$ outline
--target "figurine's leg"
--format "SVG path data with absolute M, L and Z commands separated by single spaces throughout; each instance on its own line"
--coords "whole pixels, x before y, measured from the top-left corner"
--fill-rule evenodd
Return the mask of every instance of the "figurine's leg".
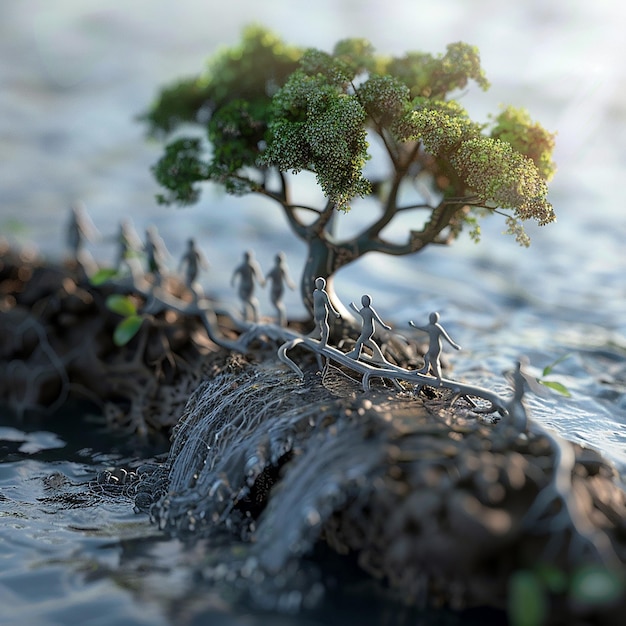
M 278 314 L 278 322 L 279 326 L 283 327 L 287 325 L 286 315 L 286 311 L 285 306 L 280 303 L 276 305 L 276 306 Z
M 345 355 L 353 359 L 358 360 L 361 354 L 362 345 L 363 345 L 360 339 L 356 342 L 356 343 L 353 349 L 348 353 Z
M 378 362 L 383 363 L 387 362 L 379 347 L 375 342 L 369 340 L 366 345 L 371 349 L 373 354 L 372 356 L 372 360 Z

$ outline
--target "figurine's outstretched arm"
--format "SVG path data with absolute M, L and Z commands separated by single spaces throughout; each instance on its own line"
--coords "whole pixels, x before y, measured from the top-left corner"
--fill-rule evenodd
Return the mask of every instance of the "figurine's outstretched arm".
M 410 326 L 418 330 L 425 331 L 423 332 L 428 332 L 428 328 L 426 327 L 417 326 L 411 319 L 409 322 L 409 324 Z
M 371 310 L 373 314 L 374 318 L 381 326 L 387 330 L 391 330 L 393 328 L 392 327 L 386 324 L 380 317 L 373 307 L 370 307 Z
M 285 281 L 285 282 L 291 290 L 292 290 L 296 289 L 296 285 L 295 283 L 286 269 L 283 270 L 283 274 Z
M 457 344 L 451 339 L 447 333 L 444 328 L 439 325 L 436 326 L 438 326 L 440 330 L 442 335 L 451 346 L 457 350 L 461 350 L 461 346 Z
M 360 315 L 360 311 L 357 306 L 356 306 L 354 302 L 351 302 L 349 306 L 358 314 Z

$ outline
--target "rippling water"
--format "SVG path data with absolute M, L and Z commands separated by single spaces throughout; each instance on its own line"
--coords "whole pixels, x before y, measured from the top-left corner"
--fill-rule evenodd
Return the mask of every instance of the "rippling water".
M 449 249 L 433 249 L 404 260 L 370 256 L 338 274 L 338 290 L 346 303 L 370 292 L 379 314 L 403 329 L 409 319 L 425 321 L 430 310 L 440 310 L 444 325 L 465 350 L 449 356 L 457 375 L 504 389 L 503 373 L 521 353 L 527 355 L 538 370 L 567 354 L 551 377 L 567 385 L 573 397 L 531 398 L 532 413 L 568 437 L 604 450 L 622 472 L 626 471 L 626 256 L 623 251 L 626 227 L 620 193 L 626 160 L 626 87 L 624 21 L 626 9 L 608 0 L 496 3 L 491 0 L 430 2 L 366 0 L 362 2 L 319 0 L 313 8 L 280 1 L 234 2 L 218 8 L 201 0 L 135 0 L 120 7 L 95 0 L 10 0 L 0 3 L 0 231 L 18 243 L 34 242 L 47 256 L 63 255 L 63 230 L 70 202 L 81 199 L 102 236 L 91 248 L 96 259 L 108 263 L 116 254 L 111 239 L 121 218 L 130 213 L 139 232 L 155 223 L 177 262 L 190 231 L 196 235 L 212 265 L 204 280 L 206 290 L 233 304 L 236 300 L 227 282 L 243 250 L 252 246 L 266 269 L 278 249 L 285 250 L 293 275 L 299 272 L 304 247 L 290 237 L 279 210 L 250 198 L 229 198 L 207 188 L 201 206 L 180 210 L 157 207 L 149 167 L 158 157 L 160 145 L 146 142 L 134 117 L 147 106 L 159 86 L 177 76 L 199 72 L 207 53 L 237 40 L 242 24 L 261 20 L 293 43 L 325 47 L 346 36 L 368 36 L 379 50 L 397 54 L 411 48 L 440 53 L 450 41 L 463 40 L 478 45 L 492 89 L 485 94 L 471 89 L 462 102 L 479 119 L 505 102 L 525 107 L 549 129 L 558 130 L 556 159 L 560 169 L 550 189 L 559 223 L 532 231 L 533 246 L 527 251 L 499 234 L 505 226 L 495 218 L 483 223 L 484 241 L 478 246 L 464 239 Z M 0 563 L 1 623 L 63 624 L 88 615 L 81 623 L 160 624 L 173 619 L 158 598 L 167 590 L 186 588 L 185 567 L 168 567 L 182 558 L 180 545 L 160 539 L 144 517 L 134 515 L 125 502 L 71 509 L 46 502 L 42 478 L 58 470 L 78 483 L 115 460 L 84 446 L 73 449 L 63 436 L 33 432 L 0 418 L 0 481 Z M 137 585 L 123 568 L 128 558 L 136 578 L 141 578 L 141 562 L 150 572 L 147 585 Z M 363 214 L 356 209 L 338 225 L 347 232 Z M 287 302 L 293 316 L 303 313 L 295 294 Z M 239 619 L 222 611 L 221 620 Z

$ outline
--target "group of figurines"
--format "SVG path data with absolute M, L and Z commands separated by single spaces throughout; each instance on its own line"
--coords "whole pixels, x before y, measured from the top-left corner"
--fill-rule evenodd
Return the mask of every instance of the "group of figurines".
M 259 322 L 259 304 L 255 294 L 255 285 L 264 286 L 270 282 L 270 299 L 276 310 L 278 325 L 285 326 L 287 322 L 285 306 L 283 302 L 285 286 L 295 290 L 295 285 L 290 276 L 284 253 L 280 252 L 276 254 L 272 268 L 265 276 L 251 251 L 245 251 L 241 262 L 235 269 L 231 278 L 231 286 L 238 284 L 238 295 L 242 303 L 242 316 L 245 321 Z M 154 287 L 160 286 L 164 275 L 166 261 L 171 257 L 155 226 L 148 226 L 143 243 L 128 220 L 122 220 L 116 240 L 117 246 L 115 269 L 120 274 L 127 270 L 135 277 L 144 273 L 140 261 L 144 256 L 147 270 L 152 277 Z M 356 360 L 361 357 L 363 346 L 372 351 L 371 362 L 386 363 L 379 346 L 373 341 L 377 323 L 386 330 L 392 330 L 380 317 L 372 305 L 372 297 L 366 294 L 361 297 L 361 309 L 352 302 L 349 307 L 362 319 L 361 331 L 353 349 L 345 355 Z M 424 358 L 425 363 L 420 372 L 442 378 L 440 361 L 443 339 L 458 351 L 461 347 L 453 341 L 439 322 L 439 313 L 433 311 L 426 326 L 418 326 L 412 321 L 408 322 L 412 327 L 427 333 L 429 338 L 429 348 Z M 327 346 L 330 333 L 329 314 L 340 318 L 325 289 L 327 283 L 323 277 L 317 277 L 313 294 L 313 311 L 315 327 L 310 336 L 318 335 L 321 349 Z M 73 258 L 84 265 L 90 262 L 83 246 L 86 240 L 92 240 L 96 231 L 81 205 L 75 205 L 72 209 L 68 232 L 68 242 Z M 193 238 L 188 238 L 186 249 L 179 262 L 178 271 L 184 274 L 184 283 L 197 299 L 203 293 L 197 281 L 200 270 L 208 270 L 209 264 Z
M 296 286 L 289 273 L 284 253 L 280 252 L 276 254 L 272 268 L 265 276 L 251 251 L 245 251 L 241 264 L 236 267 L 231 278 L 231 285 L 238 283 L 238 295 L 242 303 L 242 314 L 245 321 L 259 322 L 259 303 L 255 295 L 255 285 L 265 286 L 269 281 L 270 285 L 270 299 L 276 310 L 277 322 L 280 326 L 285 326 L 287 322 L 283 298 L 286 286 L 293 290 Z M 130 272 L 132 276 L 137 277 L 144 274 L 141 261 L 144 257 L 147 271 L 152 277 L 152 283 L 154 287 L 160 286 L 166 273 L 166 263 L 171 256 L 155 226 L 150 226 L 146 229 L 144 242 L 137 234 L 130 221 L 126 219 L 120 223 L 119 231 L 115 238 L 117 253 L 114 269 L 120 274 Z M 93 240 L 97 235 L 97 231 L 82 206 L 79 204 L 72 207 L 68 230 L 68 245 L 72 258 L 86 267 L 94 266 L 94 262 L 84 248 L 85 242 Z M 178 272 L 184 276 L 184 282 L 196 299 L 202 295 L 202 290 L 197 280 L 201 270 L 209 270 L 209 263 L 193 238 L 188 238 L 186 249 L 182 256 L 178 265 Z
M 361 309 L 354 302 L 350 302 L 350 308 L 361 317 L 362 323 L 360 334 L 353 348 L 346 356 L 358 360 L 361 356 L 363 347 L 370 348 L 372 355 L 369 360 L 376 363 L 387 363 L 379 347 L 372 338 L 376 331 L 376 323 L 380 324 L 385 330 L 391 331 L 393 329 L 383 321 L 372 305 L 372 299 L 370 295 L 364 294 L 361 299 Z M 424 366 L 418 373 L 431 374 L 440 380 L 442 376 L 440 359 L 444 340 L 457 350 L 462 348 L 452 340 L 439 321 L 440 317 L 438 312 L 432 312 L 429 317 L 429 323 L 424 326 L 417 326 L 413 321 L 409 321 L 409 325 L 416 329 L 427 333 L 429 338 L 429 348 L 424 357 Z M 320 344 L 322 348 L 327 345 L 330 332 L 329 315 L 333 314 L 339 320 L 340 314 L 333 306 L 325 290 L 326 282 L 323 277 L 318 277 L 315 282 L 315 289 L 313 293 L 313 312 L 315 324 L 314 333 L 318 331 Z

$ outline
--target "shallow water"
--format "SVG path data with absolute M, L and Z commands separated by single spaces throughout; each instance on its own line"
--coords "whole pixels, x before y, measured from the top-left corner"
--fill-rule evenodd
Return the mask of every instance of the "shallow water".
M 397 0 L 392 11 L 380 0 L 360 2 L 320 0 L 313 9 L 279 1 L 230 3 L 218 11 L 202 0 L 136 0 L 123 8 L 105 7 L 98 0 L 11 0 L 0 3 L 0 231 L 18 244 L 35 243 L 44 254 L 59 258 L 64 252 L 64 227 L 71 201 L 82 200 L 101 236 L 89 249 L 104 264 L 115 258 L 113 239 L 120 218 L 130 213 L 139 232 L 156 223 L 171 253 L 173 269 L 191 232 L 196 236 L 212 266 L 202 279 L 206 291 L 233 305 L 237 302 L 228 282 L 243 250 L 252 247 L 266 270 L 277 250 L 283 250 L 296 277 L 305 248 L 289 235 L 279 210 L 251 199 L 229 198 L 208 189 L 200 206 L 182 210 L 157 207 L 149 167 L 158 157 L 160 145 L 146 142 L 134 117 L 148 105 L 157 87 L 175 77 L 200 71 L 206 54 L 237 39 L 242 24 L 261 20 L 295 43 L 325 47 L 346 36 L 368 36 L 379 50 L 394 53 L 419 48 L 436 53 L 459 38 L 479 46 L 492 89 L 485 94 L 470 90 L 463 98 L 468 109 L 482 119 L 502 101 L 524 106 L 549 129 L 558 130 L 556 159 L 560 169 L 550 189 L 559 223 L 531 231 L 533 244 L 527 251 L 499 234 L 505 226 L 495 218 L 483 223 L 483 244 L 462 240 L 449 249 L 430 249 L 410 259 L 367 257 L 338 275 L 337 289 L 346 304 L 369 292 L 379 313 L 403 330 L 408 320 L 424 321 L 433 309 L 464 351 L 448 355 L 455 375 L 506 391 L 503 373 L 523 354 L 538 371 L 566 354 L 550 378 L 566 384 L 573 397 L 529 398 L 533 415 L 572 439 L 599 448 L 626 473 L 626 256 L 623 251 L 626 228 L 619 192 L 626 161 L 624 8 L 606 0 L 596 2 L 535 0 L 513 3 Z M 177 622 L 175 615 L 206 615 L 216 624 L 258 624 L 267 618 L 243 607 L 235 609 L 221 590 L 195 591 L 185 547 L 166 539 L 125 500 L 104 500 L 90 507 L 50 501 L 43 479 L 57 471 L 79 484 L 92 478 L 99 470 L 126 457 L 90 440 L 49 424 L 30 430 L 0 414 L 0 529 L 0 623 L 164 624 Z M 368 209 L 366 204 L 339 222 L 347 233 Z M 288 294 L 288 310 L 296 317 L 303 314 L 296 294 Z M 306 624 L 306 618 L 284 618 L 284 624 Z M 330 623 L 332 612 L 309 619 Z M 402 225 L 392 234 L 402 237 Z

